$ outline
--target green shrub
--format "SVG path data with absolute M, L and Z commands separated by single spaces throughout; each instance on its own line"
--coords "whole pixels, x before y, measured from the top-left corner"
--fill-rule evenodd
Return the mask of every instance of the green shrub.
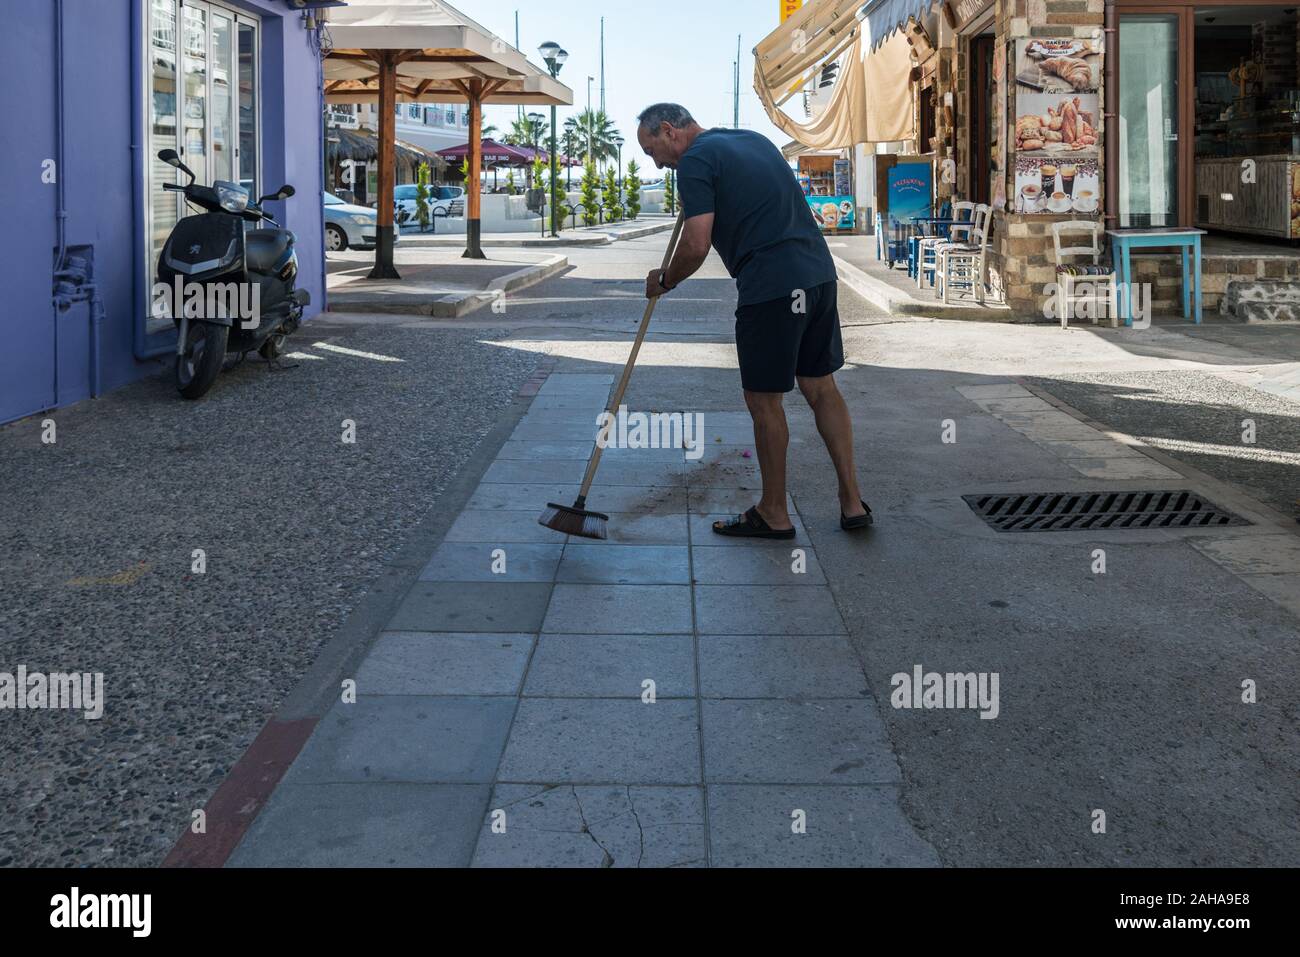
M 640 196 L 641 183 L 639 177 L 639 168 L 635 160 L 629 160 L 625 184 L 626 190 L 626 202 L 629 218 L 636 219 L 639 215 L 641 209 Z

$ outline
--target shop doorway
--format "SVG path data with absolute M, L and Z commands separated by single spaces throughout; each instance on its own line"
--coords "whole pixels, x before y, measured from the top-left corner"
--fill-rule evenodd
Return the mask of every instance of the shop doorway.
M 989 32 L 972 37 L 969 42 L 971 90 L 969 117 L 969 144 L 968 181 L 970 185 L 968 199 L 978 204 L 988 204 L 990 188 L 990 159 L 995 136 L 991 109 L 995 94 L 993 70 L 994 35 L 990 26 Z

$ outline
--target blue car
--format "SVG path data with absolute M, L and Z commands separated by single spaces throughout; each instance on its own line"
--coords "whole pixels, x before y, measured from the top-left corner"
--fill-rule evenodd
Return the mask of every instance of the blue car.
M 325 246 L 327 251 L 341 251 L 350 248 L 373 248 L 376 242 L 377 228 L 377 211 L 371 208 L 347 203 L 331 193 L 323 192 L 325 227 Z M 400 230 L 394 228 L 394 244 L 400 243 Z

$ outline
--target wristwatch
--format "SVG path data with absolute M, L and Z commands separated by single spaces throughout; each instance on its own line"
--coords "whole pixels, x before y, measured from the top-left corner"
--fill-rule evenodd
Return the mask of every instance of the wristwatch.
M 661 270 L 658 283 L 664 290 L 670 291 L 676 288 L 676 286 L 668 286 L 666 283 L 667 270 Z

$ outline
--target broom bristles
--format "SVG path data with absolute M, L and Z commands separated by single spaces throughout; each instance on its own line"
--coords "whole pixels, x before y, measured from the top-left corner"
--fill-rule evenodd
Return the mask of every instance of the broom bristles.
M 608 515 L 549 502 L 538 521 L 543 526 L 564 534 L 593 539 L 603 540 L 607 538 Z

